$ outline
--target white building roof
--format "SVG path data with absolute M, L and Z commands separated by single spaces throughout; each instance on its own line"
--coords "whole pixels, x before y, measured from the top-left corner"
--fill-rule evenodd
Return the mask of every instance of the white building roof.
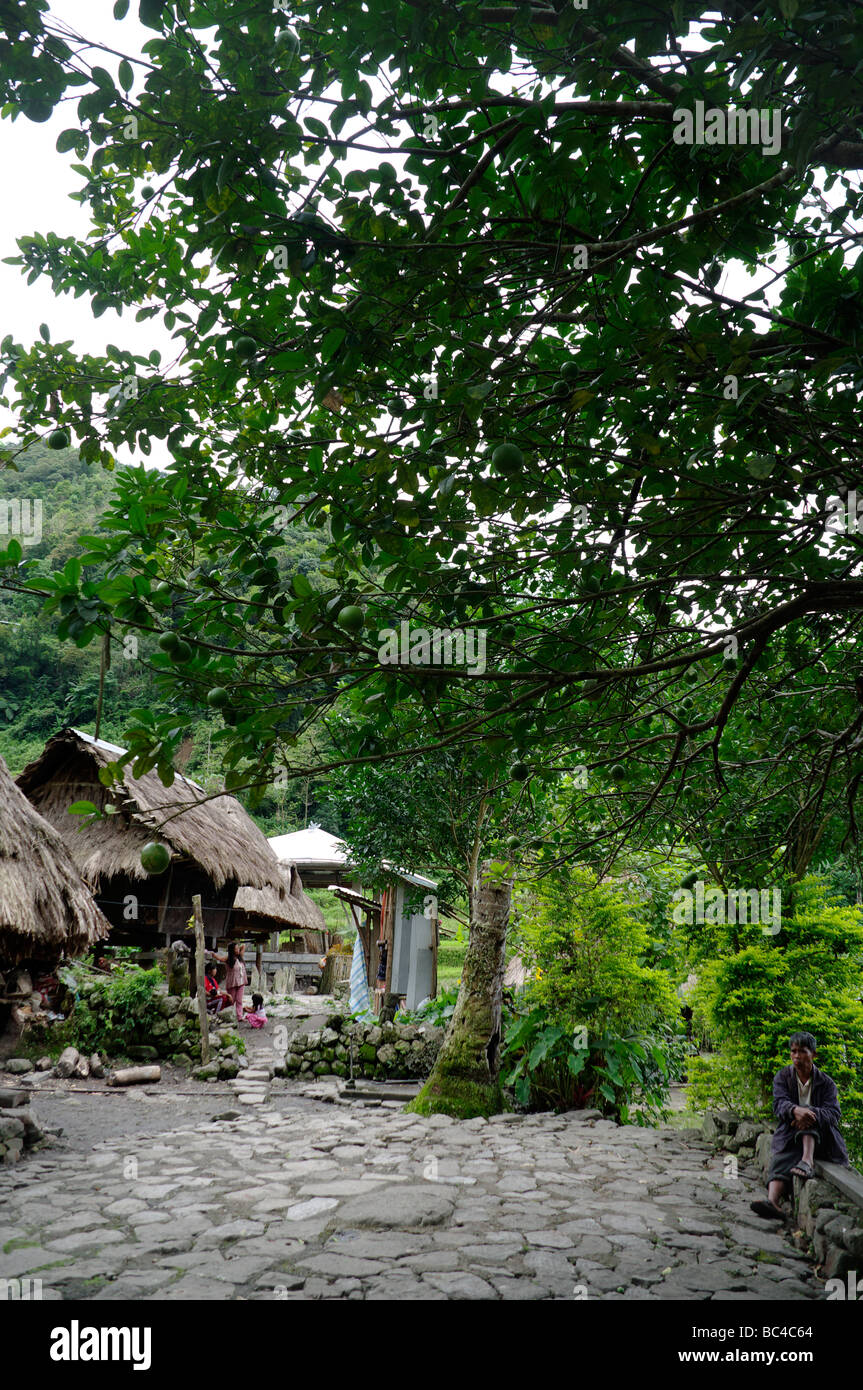
M 347 853 L 344 842 L 318 826 L 313 824 L 303 830 L 269 838 L 269 842 L 278 859 L 292 861 L 302 871 L 303 866 L 322 866 L 333 865 L 344 866 L 347 862 Z

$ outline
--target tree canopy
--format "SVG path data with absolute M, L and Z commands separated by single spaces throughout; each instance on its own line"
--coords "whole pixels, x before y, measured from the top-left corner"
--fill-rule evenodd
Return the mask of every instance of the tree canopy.
M 855 652 L 863 595 L 854 485 L 860 476 L 860 203 L 862 10 L 858 5 L 625 3 L 597 14 L 570 4 L 504 6 L 383 0 L 371 7 L 292 4 L 290 20 L 273 4 L 139 2 L 138 15 L 153 32 L 142 53 L 121 55 L 128 0 L 117 0 L 112 42 L 91 44 L 54 20 L 41 0 L 3 5 L 0 87 L 3 114 L 44 121 L 61 99 L 75 105 L 57 148 L 74 156 L 92 229 L 85 241 L 38 232 L 19 241 L 21 269 L 91 301 L 93 312 L 162 320 L 177 344 L 171 361 L 110 345 L 95 359 L 67 343 L 2 341 L 2 387 L 18 414 L 21 446 L 66 430 L 84 459 L 110 468 L 121 443 L 147 455 L 162 440 L 171 466 L 119 472 L 106 529 L 88 539 L 80 567 L 27 579 L 28 557 L 14 539 L 5 551 L 5 582 L 40 593 L 78 645 L 131 630 L 164 638 L 149 660 L 163 698 L 187 703 L 227 689 L 222 746 L 235 786 L 267 781 L 279 765 L 306 776 L 295 752 L 301 731 L 349 703 L 353 719 L 329 765 L 402 764 L 461 749 L 492 786 L 553 782 L 573 789 L 564 857 L 698 830 L 707 855 L 718 824 L 754 832 L 739 854 L 752 868 L 779 849 L 791 871 L 804 872 L 817 848 L 853 835 L 863 729 Z M 483 635 L 485 667 L 381 662 L 381 634 L 403 625 Z M 327 539 L 319 588 L 298 572 L 284 585 L 276 559 L 297 518 Z M 183 721 L 141 711 L 129 734 L 141 767 L 170 764 Z M 718 142 L 733 106 L 764 117 L 740 122 L 746 141 Z M 683 111 L 718 138 L 687 144 Z M 357 606 L 363 625 L 339 621 Z

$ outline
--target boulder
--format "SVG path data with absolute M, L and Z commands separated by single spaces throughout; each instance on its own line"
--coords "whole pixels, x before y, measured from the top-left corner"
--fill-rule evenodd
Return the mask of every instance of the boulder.
M 4 1069 L 9 1073 L 14 1075 L 23 1074 L 34 1070 L 34 1064 L 29 1058 L 13 1057 L 8 1060 L 4 1065 Z
M 173 1055 L 171 1060 L 174 1065 L 180 1067 L 188 1068 L 192 1066 L 192 1059 L 186 1052 L 180 1052 Z
M 339 1036 L 337 1031 L 325 1026 L 321 1033 L 321 1042 L 323 1046 L 327 1048 L 331 1047 L 339 1041 Z
M 375 1063 L 377 1054 L 375 1046 L 370 1042 L 365 1042 L 359 1049 L 359 1057 L 365 1063 Z
M 90 1073 L 89 1060 L 81 1055 L 72 1073 L 73 1078 L 82 1080 L 88 1078 Z
M 381 1043 L 383 1036 L 381 1027 L 373 1026 L 366 1032 L 366 1043 L 376 1047 Z
M 195 1079 L 203 1081 L 215 1081 L 219 1079 L 220 1064 L 214 1060 L 204 1065 L 198 1067 L 192 1072 Z
M 154 1037 L 160 1037 L 168 1034 L 168 1024 L 165 1018 L 160 1018 L 155 1020 L 150 1031 Z
M 47 1055 L 38 1059 L 36 1065 L 36 1069 L 41 1072 L 52 1070 L 51 1069 L 53 1065 L 51 1058 Z
M 163 1018 L 167 1019 L 176 1015 L 180 1009 L 181 1001 L 179 997 L 171 995 L 167 995 L 159 999 L 158 1004 L 158 1008 L 160 1013 Z
M 6 1089 L 0 1089 L 0 1111 L 16 1108 L 26 1104 L 28 1097 L 23 1091 Z
M 822 1207 L 832 1207 L 836 1192 L 828 1183 L 818 1179 L 810 1179 L 801 1185 L 797 1210 L 797 1218 L 802 1228 L 811 1236 L 815 1228 L 815 1218 Z M 799 1180 L 795 1180 L 795 1187 L 798 1186 Z
M 222 1058 L 219 1062 L 218 1067 L 219 1079 L 233 1079 L 239 1074 L 239 1067 L 236 1061 Z
M 377 1059 L 380 1064 L 386 1067 L 392 1065 L 396 1060 L 396 1051 L 393 1045 L 384 1043 L 379 1047 L 377 1054 Z
M 711 1142 L 719 1141 L 725 1136 L 734 1134 L 740 1121 L 738 1116 L 729 1110 L 708 1110 L 705 1114 L 702 1126 L 702 1135 Z
M 80 1055 L 77 1049 L 70 1046 L 63 1050 L 55 1068 L 55 1072 L 58 1077 L 65 1078 L 70 1077 L 80 1059 Z
M 99 1053 L 93 1053 L 89 1059 L 89 1065 L 90 1075 L 95 1078 L 100 1079 L 105 1075 L 103 1063 Z
M 154 1047 L 150 1045 L 134 1045 L 132 1046 L 127 1046 L 125 1050 L 127 1054 L 132 1060 L 148 1062 L 157 1060 L 159 1056 L 158 1050 Z

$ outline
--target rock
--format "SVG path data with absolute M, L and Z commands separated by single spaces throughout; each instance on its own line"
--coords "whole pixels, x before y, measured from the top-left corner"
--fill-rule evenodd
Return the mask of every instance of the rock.
M 173 1055 L 171 1060 L 174 1065 L 180 1067 L 189 1068 L 193 1065 L 191 1057 L 187 1053 L 181 1052 Z
M 9 1073 L 14 1075 L 21 1074 L 34 1070 L 34 1063 L 28 1058 L 11 1058 L 5 1064 L 4 1069 Z
M 4 1141 L 20 1139 L 23 1144 L 24 1129 L 24 1125 L 21 1119 L 5 1113 L 0 1116 L 0 1141 Z
M 70 1077 L 80 1058 L 80 1055 L 77 1049 L 70 1046 L 63 1051 L 56 1065 L 55 1070 L 57 1076 L 63 1078 Z
M 377 1058 L 378 1062 L 383 1066 L 387 1067 L 393 1064 L 396 1060 L 396 1054 L 395 1047 L 391 1044 L 384 1044 L 378 1049 Z
M 315 1063 L 312 1069 L 315 1075 L 325 1075 L 330 1073 L 332 1064 L 325 1061 L 322 1061 Z
M 105 1074 L 104 1070 L 104 1066 L 99 1053 L 93 1053 L 89 1059 L 89 1065 L 90 1075 L 98 1079 L 103 1078 Z
M 371 1045 L 376 1048 L 381 1042 L 383 1036 L 381 1028 L 377 1026 L 373 1026 L 366 1032 L 366 1043 Z
M 80 1057 L 74 1068 L 71 1076 L 76 1079 L 88 1079 L 90 1072 L 89 1061 L 84 1057 Z
M 326 1047 L 331 1047 L 339 1041 L 339 1035 L 337 1031 L 326 1026 L 321 1033 L 321 1043 Z
M 161 1037 L 167 1035 L 168 1031 L 168 1022 L 163 1018 L 159 1018 L 152 1023 L 151 1034 L 155 1037 Z
M 705 1138 L 713 1142 L 726 1135 L 734 1134 L 739 1123 L 739 1118 L 734 1112 L 727 1110 L 712 1111 L 708 1110 L 705 1114 L 702 1126 L 702 1133 Z
M 181 1003 L 180 997 L 169 995 L 161 998 L 158 1002 L 158 1008 L 160 1013 L 163 1018 L 167 1019 L 176 1015 L 180 1009 Z
M 343 1019 L 341 1015 L 337 1014 L 333 1014 L 326 1018 L 326 1028 L 337 1033 L 341 1031 L 343 1023 Z
M 365 1063 L 374 1063 L 376 1060 L 376 1051 L 375 1047 L 370 1041 L 362 1045 L 359 1050 L 359 1058 Z
M 198 1080 L 205 1081 L 214 1081 L 218 1080 L 220 1068 L 220 1063 L 212 1061 L 204 1065 L 197 1067 L 193 1072 L 193 1077 Z
M 158 1050 L 154 1047 L 150 1045 L 134 1045 L 132 1046 L 127 1046 L 125 1050 L 128 1056 L 133 1060 L 146 1062 L 158 1060 L 159 1054 Z
M 28 1096 L 22 1091 L 18 1091 L 6 1089 L 0 1089 L 0 1110 L 12 1109 L 17 1107 L 24 1106 L 27 1102 Z
M 412 1186 L 401 1184 L 397 1186 L 385 1185 L 366 1195 L 358 1196 L 343 1203 L 339 1214 L 340 1224 L 346 1228 L 356 1227 L 405 1228 L 438 1224 L 445 1220 L 453 1211 L 459 1190 L 438 1185 Z
M 765 1123 L 744 1120 L 740 1122 L 735 1132 L 735 1139 L 742 1145 L 755 1145 L 760 1135 L 766 1131 L 770 1133 L 770 1127 Z
M 218 1064 L 218 1071 L 219 1079 L 234 1079 L 238 1074 L 240 1069 L 236 1061 L 231 1060 L 221 1059 Z
M 36 1069 L 41 1072 L 51 1070 L 53 1064 L 51 1058 L 47 1055 L 38 1059 L 36 1065 Z

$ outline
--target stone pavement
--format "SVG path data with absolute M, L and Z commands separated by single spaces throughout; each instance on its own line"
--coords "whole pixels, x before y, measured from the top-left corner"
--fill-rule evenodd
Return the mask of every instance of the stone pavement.
M 50 1149 L 0 1173 L 0 1278 L 41 1277 L 43 1297 L 53 1299 L 479 1299 L 802 1300 L 825 1296 L 808 1259 L 795 1250 L 786 1233 L 759 1221 L 747 1206 L 760 1187 L 756 1172 L 741 1165 L 738 1179 L 723 1177 L 723 1160 L 691 1130 L 620 1127 L 581 1111 L 562 1116 L 504 1116 L 466 1121 L 306 1102 L 306 1108 L 277 1113 L 263 1104 L 232 1118 L 146 1137 L 111 1138 L 74 1160 Z

